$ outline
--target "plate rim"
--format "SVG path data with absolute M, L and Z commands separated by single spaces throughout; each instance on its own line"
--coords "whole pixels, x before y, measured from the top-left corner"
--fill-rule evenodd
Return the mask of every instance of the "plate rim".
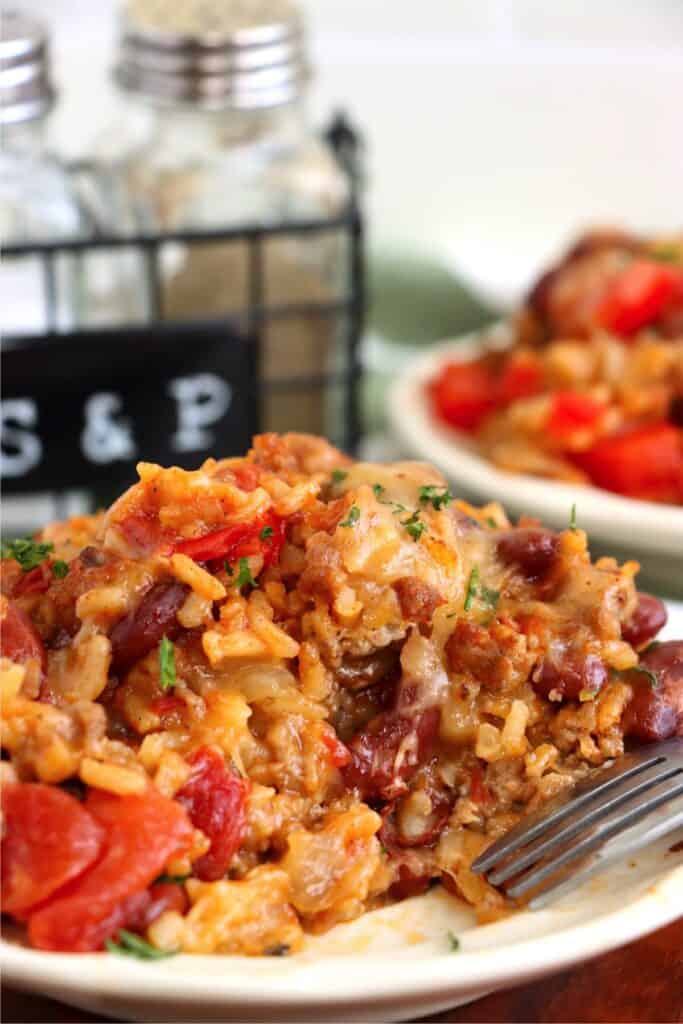
M 424 392 L 424 384 L 438 369 L 446 359 L 465 359 L 486 350 L 506 348 L 511 332 L 503 320 L 490 327 L 440 340 L 403 366 L 390 386 L 387 398 L 387 415 L 392 430 L 404 447 L 416 457 L 429 458 L 454 482 L 466 486 L 470 492 L 488 496 L 486 500 L 498 500 L 505 506 L 533 514 L 541 508 L 543 518 L 558 525 L 568 521 L 572 503 L 579 505 L 579 525 L 596 538 L 605 539 L 644 551 L 661 554 L 683 549 L 683 508 L 625 497 L 588 485 L 574 485 L 525 474 L 509 473 L 498 468 L 475 452 L 469 439 L 434 419 Z M 637 545 L 633 545 L 633 531 L 639 531 Z M 647 522 L 648 530 L 641 530 L 643 522 Z
M 314 1007 L 331 1001 L 341 1005 L 397 1000 L 411 996 L 429 996 L 437 992 L 453 996 L 489 989 L 560 970 L 638 939 L 683 915 L 683 861 L 653 879 L 644 891 L 624 906 L 596 918 L 523 941 L 513 941 L 498 947 L 425 956 L 397 961 L 391 953 L 324 955 L 305 961 L 280 961 L 270 975 L 249 972 L 246 968 L 254 965 L 254 958 L 215 955 L 196 957 L 188 954 L 166 961 L 142 963 L 121 959 L 114 970 L 103 954 L 60 954 L 40 952 L 0 939 L 0 959 L 6 983 L 44 991 L 83 995 L 93 991 L 102 996 L 120 994 L 125 985 L 126 997 L 190 1003 L 200 996 L 213 1004 L 231 1005 L 249 1000 L 251 1007 L 293 1004 Z M 354 965 L 345 975 L 344 990 L 330 999 L 327 981 L 332 970 L 338 978 L 340 964 Z M 192 961 L 229 964 L 235 973 L 204 973 L 192 969 Z M 553 910 L 521 913 L 557 913 Z

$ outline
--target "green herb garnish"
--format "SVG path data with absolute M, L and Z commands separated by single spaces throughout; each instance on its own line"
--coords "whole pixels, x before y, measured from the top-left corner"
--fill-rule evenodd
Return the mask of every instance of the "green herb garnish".
M 259 535 L 260 539 L 264 541 L 272 537 L 274 532 L 273 527 L 268 525 L 263 527 Z
M 30 571 L 43 562 L 54 549 L 54 545 L 50 543 L 40 543 L 27 538 L 22 538 L 7 542 L 2 542 L 0 553 L 1 559 L 12 559 L 16 560 L 24 572 Z
M 571 507 L 570 517 L 569 524 L 569 529 L 574 532 L 577 530 L 577 525 L 576 502 Z
M 659 680 L 656 674 L 650 669 L 640 664 L 633 667 L 632 671 L 648 676 L 650 684 L 653 689 L 657 689 L 659 686 Z
M 227 560 L 225 560 L 224 563 L 224 568 L 227 575 L 231 577 L 235 574 L 233 568 Z
M 108 952 L 126 956 L 130 956 L 145 960 L 152 960 L 163 959 L 175 955 L 177 951 L 164 951 L 155 947 L 139 936 L 124 929 L 118 929 L 118 943 L 111 939 L 105 940 L 105 947 Z
M 347 518 L 339 523 L 339 527 L 349 528 L 353 527 L 359 522 L 360 516 L 360 508 L 354 504 L 349 510 Z
M 246 557 L 239 557 L 239 569 L 235 585 L 239 589 L 246 585 L 256 587 L 258 586 L 257 582 L 253 577 L 250 570 L 248 560 Z
M 59 579 L 63 579 L 69 574 L 69 567 L 68 563 L 62 560 L 57 560 L 52 565 L 52 571 L 55 577 Z
M 407 519 L 401 521 L 401 525 L 403 525 L 408 533 L 416 543 L 418 541 L 427 528 L 425 523 L 422 522 L 419 518 L 419 513 L 417 510 Z
M 489 527 L 493 529 L 497 528 L 497 524 L 495 519 L 493 517 L 489 516 L 487 517 L 486 518 L 486 522 Z
M 423 504 L 431 503 L 436 512 L 448 506 L 453 499 L 453 496 L 447 486 L 426 485 L 419 488 L 419 501 Z
M 494 589 L 486 587 L 483 583 L 478 590 L 478 596 L 482 602 L 492 609 L 495 609 L 498 603 L 500 596 L 500 592 Z
M 479 579 L 479 570 L 476 564 L 472 569 L 468 581 L 464 603 L 464 610 L 469 611 L 476 595 Z
M 377 482 L 372 485 L 373 491 L 377 499 L 381 499 L 385 491 L 385 487 Z
M 162 873 L 155 879 L 154 884 L 172 884 L 183 885 L 191 876 L 190 874 L 178 875 L 174 875 Z
M 176 670 L 174 645 L 165 635 L 160 642 L 159 651 L 159 684 L 162 690 L 167 690 L 173 688 L 176 684 Z
M 347 470 L 339 469 L 334 469 L 331 474 L 331 479 L 333 483 L 337 484 L 343 482 L 347 478 L 348 474 Z
M 456 952 L 460 951 L 460 940 L 452 931 L 448 931 L 447 936 L 449 948 L 450 952 Z

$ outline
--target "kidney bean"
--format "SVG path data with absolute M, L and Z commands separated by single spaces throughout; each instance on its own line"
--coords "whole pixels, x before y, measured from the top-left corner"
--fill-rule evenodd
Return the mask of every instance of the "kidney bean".
M 499 539 L 497 547 L 498 556 L 505 563 L 516 567 L 529 582 L 541 581 L 550 573 L 556 563 L 559 547 L 559 538 L 550 531 L 538 528 L 516 528 L 505 534 Z
M 399 651 L 393 644 L 369 655 L 356 657 L 350 656 L 345 658 L 341 665 L 336 669 L 336 679 L 343 686 L 352 690 L 358 690 L 373 686 L 385 679 L 391 673 L 399 668 Z
M 151 923 L 159 917 L 165 911 L 172 910 L 184 915 L 190 903 L 183 887 L 179 884 L 162 882 L 153 884 L 149 889 L 133 894 L 124 901 L 121 908 L 122 923 L 121 927 L 139 933 L 144 933 Z
M 405 862 L 398 867 L 398 877 L 389 888 L 389 896 L 394 899 L 401 900 L 423 894 L 429 887 L 432 876 L 428 873 L 421 873 Z
M 533 679 L 534 689 L 547 699 L 553 691 L 563 699 L 578 699 L 580 694 L 584 690 L 597 693 L 607 681 L 608 673 L 604 663 L 596 656 L 591 654 L 585 655 L 562 648 L 549 651 Z
M 379 797 L 390 800 L 406 789 L 406 782 L 429 757 L 436 739 L 440 717 L 440 709 L 432 707 L 410 717 L 401 715 L 395 711 L 385 712 L 376 717 L 366 728 L 356 735 L 349 745 L 352 761 L 342 770 L 347 785 L 358 788 L 364 798 Z M 397 763 L 398 754 L 403 745 L 404 755 L 401 761 Z
M 384 808 L 382 813 L 383 823 L 378 835 L 380 840 L 389 851 L 395 848 L 426 847 L 431 847 L 435 845 L 449 818 L 451 809 L 451 799 L 444 791 L 432 787 L 427 792 L 432 804 L 432 809 L 421 832 L 410 835 L 405 834 L 401 828 L 400 819 L 400 800 L 394 800 Z
M 635 610 L 630 620 L 622 625 L 622 638 L 636 648 L 651 642 L 667 622 L 668 616 L 667 610 L 662 601 L 650 594 L 639 592 L 637 596 L 638 602 Z
M 116 624 L 112 630 L 110 637 L 112 648 L 112 670 L 118 673 L 125 672 L 159 644 L 164 635 L 173 638 L 181 628 L 175 616 L 186 598 L 188 589 L 185 585 L 174 582 L 163 582 L 154 585 L 144 596 L 137 608 Z
M 683 641 L 668 641 L 655 646 L 641 655 L 640 664 L 657 678 L 657 686 L 646 673 L 633 670 L 626 675 L 633 689 L 633 697 L 625 711 L 623 725 L 625 734 L 647 742 L 666 739 L 676 734 L 683 735 Z

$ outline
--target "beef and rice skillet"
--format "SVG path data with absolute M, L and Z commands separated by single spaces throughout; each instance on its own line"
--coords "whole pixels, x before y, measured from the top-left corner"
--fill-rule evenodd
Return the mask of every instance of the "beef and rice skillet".
M 29 943 L 44 950 L 125 949 L 147 957 L 163 951 L 269 954 L 297 951 L 305 936 L 441 882 L 487 922 L 513 909 L 506 897 L 468 869 L 475 856 L 523 815 L 595 766 L 620 755 L 627 737 L 644 742 L 683 732 L 683 641 L 651 645 L 667 616 L 659 600 L 635 591 L 636 563 L 590 562 L 585 535 L 573 522 L 556 534 L 527 519 L 512 527 L 497 504 L 479 510 L 453 498 L 440 474 L 424 464 L 354 464 L 321 439 L 295 434 L 258 436 L 247 458 L 210 460 L 195 472 L 141 463 L 140 480 L 103 515 L 50 525 L 36 541 L 11 544 L 4 551 L 2 612 L 3 910 L 26 925 Z

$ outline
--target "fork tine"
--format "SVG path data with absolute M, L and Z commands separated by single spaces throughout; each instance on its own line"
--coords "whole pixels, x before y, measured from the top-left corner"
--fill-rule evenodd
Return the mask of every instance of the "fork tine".
M 492 884 L 497 885 L 518 874 L 530 865 L 547 856 L 565 842 L 606 816 L 620 805 L 631 800 L 636 796 L 653 788 L 658 784 L 679 773 L 680 769 L 674 765 L 665 762 L 644 772 L 629 776 L 625 781 L 625 785 L 613 785 L 598 803 L 582 804 L 578 813 L 569 818 L 560 830 L 554 830 L 546 839 L 539 835 L 539 841 L 531 844 L 489 874 L 488 879 Z
M 663 753 L 639 752 L 622 756 L 618 762 L 594 775 L 549 801 L 540 809 L 524 818 L 520 823 L 486 849 L 471 865 L 471 870 L 476 873 L 484 873 L 509 854 L 525 845 L 553 825 L 557 824 L 576 809 L 588 802 L 594 800 L 624 780 L 662 762 L 665 758 Z
M 591 877 L 618 860 L 624 859 L 634 854 L 644 847 L 667 835 L 683 826 L 683 802 L 679 801 L 679 808 L 661 818 L 645 830 L 639 829 L 635 826 L 618 835 L 596 852 L 590 862 L 579 870 L 573 872 L 569 878 L 552 881 L 540 892 L 529 901 L 528 908 L 532 910 L 542 909 L 549 903 L 558 899 L 577 888 Z
M 578 843 L 570 847 L 553 859 L 537 867 L 507 889 L 507 894 L 514 898 L 520 897 L 537 886 L 564 865 L 589 852 L 607 839 L 643 818 L 660 806 L 683 793 L 683 772 L 680 781 L 672 785 L 670 779 L 659 785 L 667 785 L 663 792 L 656 794 L 651 790 L 644 794 L 636 804 L 614 813 L 610 821 L 609 817 Z

